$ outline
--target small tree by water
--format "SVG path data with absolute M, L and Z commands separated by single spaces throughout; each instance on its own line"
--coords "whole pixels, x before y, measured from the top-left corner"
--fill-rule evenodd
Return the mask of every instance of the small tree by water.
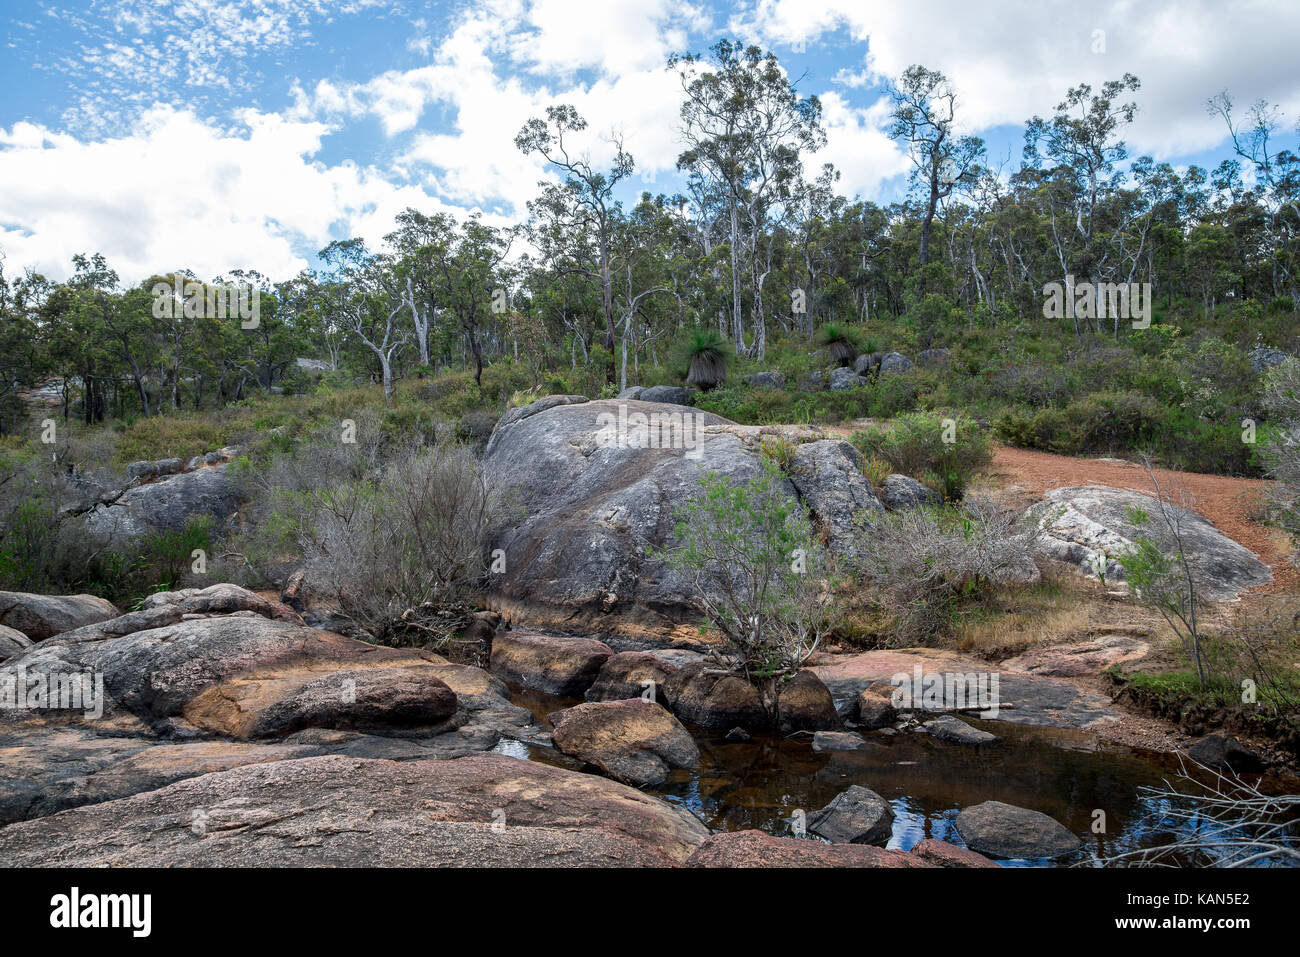
M 764 459 L 760 473 L 743 483 L 710 471 L 701 480 L 702 495 L 676 511 L 675 544 L 664 556 L 669 566 L 684 574 L 696 588 L 696 604 L 722 636 L 745 678 L 755 685 L 768 715 L 775 716 L 779 687 L 807 661 L 831 627 L 833 607 L 831 583 L 825 553 L 814 537 L 813 527 L 803 507 L 788 489 L 777 465 Z

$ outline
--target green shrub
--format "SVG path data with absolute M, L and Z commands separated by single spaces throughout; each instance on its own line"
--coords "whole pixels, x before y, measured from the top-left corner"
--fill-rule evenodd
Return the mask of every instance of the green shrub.
M 946 417 L 935 413 L 909 413 L 899 417 L 886 426 L 870 428 L 853 433 L 852 442 L 866 457 L 884 459 L 894 471 L 923 480 L 948 500 L 960 499 L 974 475 L 992 463 L 992 453 L 988 437 L 971 419 L 961 416 Z

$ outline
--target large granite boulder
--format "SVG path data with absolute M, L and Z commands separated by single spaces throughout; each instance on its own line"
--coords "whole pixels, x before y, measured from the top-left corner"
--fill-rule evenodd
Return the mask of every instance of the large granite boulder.
M 829 387 L 831 391 L 845 391 L 866 384 L 868 380 L 849 367 L 837 367 L 831 371 L 829 378 Z
M 819 440 L 801 444 L 795 449 L 789 470 L 790 477 L 802 500 L 815 517 L 816 522 L 825 535 L 832 553 L 852 557 L 858 555 L 864 530 L 872 515 L 883 512 L 883 508 L 861 470 L 861 455 L 855 447 L 843 440 Z
M 1063 856 L 1077 850 L 1083 843 L 1078 837 L 1052 818 L 1042 813 L 996 801 L 987 801 L 960 811 L 955 822 L 956 829 L 970 850 L 996 857 L 1012 859 L 1048 859 Z
M 504 415 L 487 444 L 483 463 L 488 482 L 512 501 L 518 517 L 493 543 L 504 552 L 505 571 L 492 577 L 488 602 L 510 620 L 559 631 L 579 631 L 640 641 L 640 647 L 662 643 L 664 631 L 685 622 L 698 623 L 701 616 L 694 603 L 696 591 L 686 578 L 668 568 L 658 552 L 672 542 L 678 508 L 702 494 L 698 481 L 707 471 L 743 483 L 760 474 L 761 428 L 738 426 L 716 415 L 686 407 L 634 400 L 585 401 L 581 397 L 553 396 Z M 784 488 L 793 499 L 796 491 L 787 483 Z
M 523 630 L 516 630 L 495 635 L 492 643 L 491 666 L 494 673 L 512 683 L 554 695 L 582 695 L 594 683 L 604 664 L 615 653 L 608 645 L 593 639 L 564 636 L 551 636 Z
M 1134 491 L 1100 486 L 1052 489 L 1032 510 L 1040 526 L 1034 546 L 1039 554 L 1072 565 L 1085 575 L 1096 579 L 1102 569 L 1107 581 L 1124 582 L 1125 571 L 1117 556 L 1132 548 L 1138 538 L 1148 538 L 1168 553 L 1174 548 L 1174 535 L 1157 499 Z M 1220 532 L 1212 523 L 1192 511 L 1168 504 L 1163 506 L 1178 527 L 1184 550 L 1202 596 L 1215 601 L 1232 601 L 1244 590 L 1273 581 L 1271 572 L 1255 555 Z M 1145 521 L 1137 522 L 1134 517 L 1146 515 Z
M 56 596 L 17 592 L 0 591 L 0 624 L 20 632 L 33 642 L 38 642 L 55 635 L 118 616 L 120 612 L 110 602 L 92 595 L 68 595 Z
M 670 713 L 657 703 L 634 698 L 620 701 L 590 702 L 551 714 L 548 719 L 554 727 L 553 742 L 557 749 L 595 766 L 620 782 L 640 787 L 659 784 L 665 780 L 670 767 L 685 768 L 698 767 L 701 755 L 691 735 Z
M 153 791 L 70 810 L 0 829 L 0 856 L 9 866 L 125 867 L 221 866 L 400 867 L 475 866 L 669 866 L 682 863 L 708 838 L 708 830 L 688 812 L 608 779 L 499 755 L 468 756 L 453 760 L 370 760 L 334 755 L 254 764 L 182 780 Z
M 890 352 L 881 357 L 880 368 L 881 375 L 906 372 L 913 367 L 913 363 L 905 356 L 897 352 Z
M 604 662 L 595 682 L 587 690 L 585 696 L 588 701 L 612 701 L 643 697 L 652 692 L 651 698 L 663 704 L 667 704 L 666 688 L 670 680 L 677 675 L 680 665 L 691 659 L 667 657 L 660 653 L 645 651 L 631 651 L 615 654 Z M 687 652 L 692 658 L 698 656 Z
M 214 467 L 165 476 L 153 481 L 132 486 L 107 501 L 102 501 L 85 514 L 87 532 L 116 546 L 127 546 L 152 532 L 182 530 L 191 516 L 210 515 L 219 529 L 227 526 L 239 507 L 239 498 L 234 485 L 227 475 L 227 465 L 221 464 Z

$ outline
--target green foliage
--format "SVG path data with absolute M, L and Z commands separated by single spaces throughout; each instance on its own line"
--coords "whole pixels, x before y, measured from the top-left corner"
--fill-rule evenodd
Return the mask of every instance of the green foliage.
M 988 437 L 973 420 L 960 416 L 947 417 L 934 413 L 913 413 L 900 416 L 888 426 L 873 427 L 853 433 L 852 442 L 867 459 L 877 458 L 887 462 L 893 470 L 920 480 L 951 501 L 961 498 L 973 477 L 992 462 L 992 453 Z

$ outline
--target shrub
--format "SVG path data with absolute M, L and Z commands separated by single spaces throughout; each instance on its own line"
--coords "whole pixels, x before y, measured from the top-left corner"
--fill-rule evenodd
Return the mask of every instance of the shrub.
M 831 629 L 833 604 L 825 572 L 825 554 L 815 541 L 813 528 L 802 506 L 784 491 L 782 474 L 774 463 L 764 458 L 761 472 L 746 483 L 735 483 L 726 476 L 708 472 L 701 480 L 702 495 L 676 511 L 675 544 L 663 555 L 667 564 L 687 577 L 695 587 L 698 606 L 722 636 L 728 650 L 736 656 L 745 678 L 755 685 L 769 717 L 775 717 L 777 695 L 782 682 L 797 671 Z
M 475 457 L 462 446 L 445 446 L 413 451 L 391 459 L 381 471 L 309 491 L 303 498 L 303 514 L 297 532 L 313 587 L 334 598 L 345 613 L 383 642 L 447 643 L 452 636 L 434 624 L 439 611 L 469 601 L 487 574 L 486 544 L 499 514 L 498 501 L 488 488 Z
M 887 426 L 871 428 L 854 433 L 852 441 L 867 459 L 878 458 L 888 462 L 892 470 L 925 481 L 948 500 L 959 499 L 976 473 L 991 464 L 992 454 L 988 438 L 973 421 L 962 417 L 944 417 L 931 413 L 913 413 L 900 416 Z
M 959 507 L 920 508 L 874 516 L 870 535 L 866 537 L 862 565 L 864 580 L 877 591 L 879 602 L 894 619 L 897 638 L 904 644 L 930 639 L 950 633 L 961 602 L 981 599 L 995 588 L 1037 580 L 1037 571 L 1029 551 L 1037 529 L 1032 521 L 1016 510 L 1003 508 L 991 500 L 973 496 Z

